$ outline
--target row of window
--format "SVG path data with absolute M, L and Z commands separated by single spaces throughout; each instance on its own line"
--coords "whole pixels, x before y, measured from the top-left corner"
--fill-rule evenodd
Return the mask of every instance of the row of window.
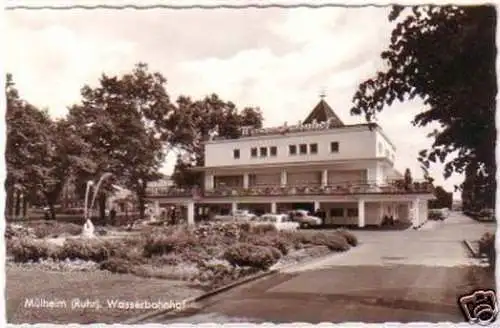
M 289 155 L 294 155 L 301 154 L 299 155 L 312 154 L 318 154 L 318 143 L 312 143 L 310 144 L 289 145 Z M 252 158 L 259 157 L 266 157 L 270 156 L 273 157 L 277 156 L 278 151 L 276 146 L 272 146 L 268 147 L 254 147 L 250 149 L 250 155 Z M 335 153 L 339 152 L 339 142 L 330 142 L 330 152 Z M 234 159 L 239 159 L 241 155 L 240 149 L 233 149 L 233 155 Z
M 272 156 L 273 157 L 277 156 L 277 148 L 276 146 L 272 146 L 270 147 L 262 147 L 256 148 L 258 147 L 251 148 L 250 153 L 251 157 L 255 158 L 259 156 L 262 157 Z M 239 149 L 234 149 L 233 152 L 233 156 L 235 159 L 239 159 L 241 155 Z
M 317 154 L 318 152 L 318 145 L 317 143 L 313 143 L 308 145 L 306 144 L 293 145 L 289 145 L 289 155 L 298 155 L 296 154 L 304 155 L 309 153 L 310 154 Z M 339 143 L 337 142 L 331 142 L 330 145 L 330 152 L 335 153 L 339 152 Z

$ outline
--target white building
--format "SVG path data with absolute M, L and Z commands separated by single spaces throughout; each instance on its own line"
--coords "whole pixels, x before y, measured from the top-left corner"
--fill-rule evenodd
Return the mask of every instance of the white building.
M 167 192 L 150 194 L 149 198 L 155 202 L 157 208 L 180 202 L 187 207 L 188 222 L 194 222 L 194 214 L 198 208 L 208 206 L 222 210 L 248 209 L 263 212 L 282 212 L 299 208 L 313 211 L 321 208 L 326 214 L 325 225 L 380 225 L 385 216 L 396 219 L 410 219 L 416 227 L 427 219 L 427 201 L 433 198 L 432 187 L 427 183 L 414 183 L 410 186 L 402 185 L 402 174 L 394 168 L 396 148 L 378 124 L 364 124 L 344 125 L 323 98 L 303 122 L 296 125 L 284 125 L 280 127 L 260 129 L 243 128 L 241 137 L 237 139 L 226 139 L 216 138 L 205 143 L 205 166 L 196 168 L 204 173 L 204 185 L 197 191 L 171 189 Z

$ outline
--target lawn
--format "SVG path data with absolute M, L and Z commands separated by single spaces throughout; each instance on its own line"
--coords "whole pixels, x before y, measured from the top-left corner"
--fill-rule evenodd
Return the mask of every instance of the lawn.
M 31 323 L 52 323 L 56 324 L 71 323 L 116 323 L 146 312 L 146 310 L 116 309 L 106 308 L 107 300 L 117 299 L 121 301 L 158 301 L 162 302 L 181 301 L 185 298 L 201 294 L 202 290 L 194 288 L 184 282 L 150 278 L 142 278 L 128 274 L 113 274 L 105 271 L 87 272 L 49 272 L 35 269 L 29 270 L 14 268 L 7 268 L 6 277 L 6 293 L 7 321 L 14 324 Z M 26 299 L 35 299 L 37 298 L 49 300 L 66 300 L 68 308 L 25 308 Z M 99 300 L 103 307 L 99 309 L 71 309 L 71 300 L 76 298 L 82 300 Z
M 344 252 L 359 244 L 356 236 L 346 230 L 316 231 L 277 231 L 273 225 L 254 225 L 233 222 L 221 224 L 211 223 L 194 227 L 180 226 L 154 227 L 144 226 L 133 232 L 129 233 L 108 227 L 103 235 L 90 239 L 78 237 L 75 225 L 60 223 L 21 226 L 12 224 L 6 228 L 7 248 L 7 297 L 9 322 L 47 322 L 62 323 L 117 322 L 139 314 L 145 310 L 106 309 L 107 299 L 113 297 L 125 301 L 159 300 L 160 302 L 177 301 L 229 283 L 255 273 L 267 271 L 277 266 L 306 260 L 333 252 Z M 76 297 L 80 299 L 100 300 L 101 309 L 45 309 L 23 308 L 26 298 L 71 300 Z

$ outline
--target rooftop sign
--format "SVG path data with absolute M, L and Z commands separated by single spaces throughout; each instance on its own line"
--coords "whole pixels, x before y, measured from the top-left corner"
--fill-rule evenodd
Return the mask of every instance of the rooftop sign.
M 283 126 L 266 128 L 256 129 L 250 126 L 241 127 L 242 137 L 254 136 L 274 134 L 284 134 L 289 133 L 311 131 L 326 130 L 334 127 L 332 119 L 328 121 L 319 123 L 314 121 L 310 124 L 303 124 L 300 121 L 297 125 L 289 126 L 285 123 Z

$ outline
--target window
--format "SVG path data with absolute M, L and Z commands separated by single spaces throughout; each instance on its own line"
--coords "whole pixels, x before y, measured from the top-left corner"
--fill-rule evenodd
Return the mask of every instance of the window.
M 276 146 L 272 146 L 271 148 L 270 146 L 270 156 L 277 156 L 277 148 Z
M 334 153 L 339 152 L 339 143 L 337 142 L 331 142 L 330 147 L 331 152 Z
M 300 144 L 299 146 L 299 150 L 300 154 L 307 154 L 307 144 Z
M 251 148 L 251 157 L 257 157 L 257 148 Z
M 332 208 L 330 211 L 330 216 L 333 217 L 342 217 L 345 215 L 343 215 L 344 213 L 343 208 Z
M 267 147 L 260 147 L 260 156 L 262 157 L 266 157 L 267 155 L 267 149 L 268 151 Z
M 310 153 L 313 154 L 317 154 L 318 152 L 318 144 L 315 143 L 313 144 L 308 145 L 310 146 Z
M 347 211 L 347 217 L 358 217 L 359 213 L 358 215 L 358 209 L 356 208 L 348 208 Z
M 289 154 L 292 155 L 296 155 L 297 153 L 297 146 L 295 145 L 289 145 Z
M 234 159 L 239 159 L 240 157 L 240 150 L 238 149 L 234 149 L 233 151 L 233 155 Z

